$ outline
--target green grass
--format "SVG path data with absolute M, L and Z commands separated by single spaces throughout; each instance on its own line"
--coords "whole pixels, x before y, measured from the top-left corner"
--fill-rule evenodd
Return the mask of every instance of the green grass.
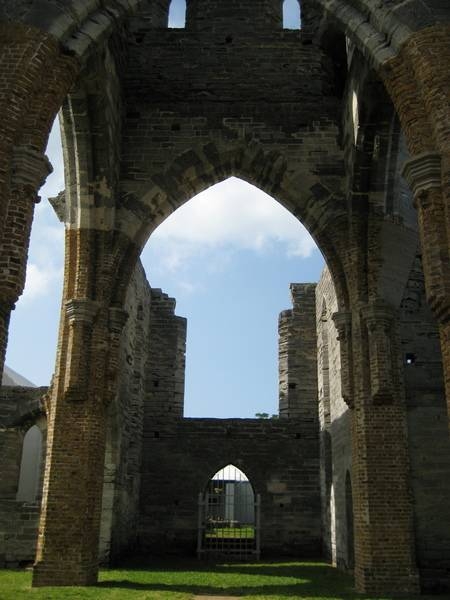
M 157 564 L 150 567 L 132 567 L 125 570 L 114 569 L 101 571 L 98 585 L 88 588 L 31 588 L 31 571 L 22 571 L 0 570 L 0 600 L 20 600 L 24 599 L 47 600 L 81 600 L 86 599 L 107 600 L 191 600 L 195 595 L 218 596 L 234 596 L 252 600 L 284 600 L 291 598 L 306 600 L 349 600 L 354 599 L 379 600 L 390 600 L 389 595 L 383 598 L 359 595 L 352 592 L 352 579 L 323 563 L 277 562 L 265 562 L 246 564 L 212 565 L 197 561 L 174 561 Z M 436 600 L 436 597 L 422 596 L 420 600 Z
M 207 538 L 224 538 L 243 539 L 241 538 L 250 539 L 254 538 L 254 527 L 242 527 L 238 528 L 228 527 L 224 527 L 222 528 L 217 528 L 207 529 L 205 534 Z

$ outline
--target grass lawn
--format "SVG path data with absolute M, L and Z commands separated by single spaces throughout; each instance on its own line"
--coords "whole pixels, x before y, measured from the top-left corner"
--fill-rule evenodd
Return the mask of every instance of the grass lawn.
M 352 579 L 323 563 L 303 562 L 263 562 L 248 564 L 229 564 L 213 565 L 196 561 L 182 561 L 178 560 L 150 566 L 130 567 L 125 570 L 114 569 L 101 571 L 98 585 L 88 588 L 31 588 L 31 571 L 0 570 L 0 600 L 18 600 L 25 599 L 46 600 L 85 599 L 106 600 L 191 600 L 196 596 L 231 596 L 255 600 L 284 600 L 291 598 L 306 600 L 349 600 L 353 599 L 390 600 L 388 596 L 382 598 L 358 595 L 352 591 Z M 421 600 L 436 600 L 443 597 L 422 596 Z
M 222 528 L 217 528 L 207 529 L 205 535 L 208 538 L 227 538 L 240 539 L 254 539 L 254 528 L 252 527 L 232 528 L 234 527 L 224 527 Z

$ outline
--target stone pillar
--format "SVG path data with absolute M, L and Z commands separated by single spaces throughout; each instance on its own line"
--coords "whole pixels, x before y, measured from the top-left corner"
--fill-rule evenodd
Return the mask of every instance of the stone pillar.
M 341 362 L 341 392 L 344 400 L 350 408 L 354 408 L 354 395 L 353 372 L 352 339 L 352 316 L 350 312 L 345 312 L 341 311 L 331 315 L 338 332 L 338 337 Z
M 357 591 L 380 595 L 396 590 L 399 594 L 412 595 L 420 593 L 414 551 L 413 511 L 410 491 L 408 445 L 404 393 L 400 378 L 400 358 L 395 326 L 395 311 L 381 302 L 372 302 L 361 309 L 353 335 L 354 344 L 358 344 L 357 352 L 353 352 L 355 380 L 355 398 L 352 414 L 352 434 L 355 542 L 355 582 Z
M 105 382 L 112 373 L 110 363 L 115 368 L 118 362 L 116 355 L 121 331 L 126 319 L 126 313 L 121 310 L 104 308 L 90 299 L 84 298 L 66 301 L 67 316 L 62 326 L 67 332 L 60 336 L 67 349 L 60 352 L 66 365 L 65 375 L 57 378 L 53 389 L 48 424 L 48 448 L 36 563 L 34 569 L 33 586 L 54 585 L 88 585 L 96 582 L 98 570 L 98 554 L 104 463 L 106 420 L 106 405 L 112 395 Z M 64 375 L 64 366 L 58 371 Z
M 315 296 L 316 284 L 290 284 L 293 309 L 281 312 L 279 319 L 279 409 L 280 417 L 291 418 L 302 418 L 313 421 L 317 424 L 318 414 L 317 352 L 316 309 L 316 300 Z
M 450 242 L 449 237 L 450 227 L 448 209 L 445 204 L 443 192 L 444 188 L 442 177 L 442 158 L 440 154 L 427 152 L 409 159 L 404 166 L 403 175 L 413 191 L 418 216 L 421 240 L 423 266 L 427 299 L 439 326 L 448 412 L 450 425 Z
M 128 312 L 118 305 L 109 309 L 109 318 L 108 322 L 109 338 L 109 351 L 105 384 L 106 393 L 105 402 L 108 404 L 112 402 L 117 392 L 117 386 L 119 371 L 120 345 L 122 332 L 124 328 L 129 316 Z
M 45 155 L 26 146 L 19 146 L 14 149 L 12 164 L 11 196 L 8 208 L 2 240 L 0 246 L 0 380 L 2 375 L 6 351 L 10 314 L 23 291 L 25 281 L 29 242 L 34 211 L 34 205 L 39 199 L 36 192 L 53 169 Z
M 99 309 L 99 304 L 87 298 L 77 298 L 66 301 L 65 305 L 69 326 L 67 360 L 67 364 L 65 374 L 64 393 L 66 400 L 75 401 L 79 400 L 84 402 L 88 390 L 89 378 L 90 352 L 91 338 L 93 321 Z

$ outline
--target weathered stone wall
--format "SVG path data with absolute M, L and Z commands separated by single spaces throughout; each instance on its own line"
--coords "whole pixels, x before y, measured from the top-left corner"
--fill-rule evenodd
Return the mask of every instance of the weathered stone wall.
M 424 282 L 420 255 L 417 254 L 401 304 L 401 324 L 400 331 L 404 366 L 411 473 L 411 486 L 414 499 L 414 523 L 416 538 L 416 555 L 421 577 L 422 586 L 425 590 L 437 592 L 450 589 L 450 547 L 448 541 L 450 537 L 450 506 L 448 500 L 450 496 L 450 439 L 448 434 L 445 396 L 438 328 L 425 298 Z
M 146 428 L 152 426 L 151 420 L 154 416 L 183 417 L 184 400 L 185 355 L 186 351 L 186 332 L 187 324 L 186 319 L 175 315 L 176 301 L 158 289 L 151 289 L 150 325 L 149 323 L 147 367 L 145 374 L 144 402 L 145 408 Z
M 6 566 L 11 567 L 30 563 L 34 560 L 41 498 L 42 480 L 44 465 L 46 430 L 46 422 L 42 400 L 48 388 L 35 388 L 13 387 L 1 387 L 0 394 L 0 451 L 1 461 L 0 494 L 0 567 Z M 18 487 L 24 435 L 35 424 L 41 429 L 43 439 L 41 469 L 39 490 L 33 501 L 20 501 L 16 499 Z
M 144 447 L 139 539 L 141 550 L 145 553 L 154 554 L 159 552 L 189 554 L 195 554 L 197 540 L 198 500 L 199 494 L 204 491 L 209 480 L 217 471 L 229 464 L 235 465 L 247 475 L 256 493 L 261 495 L 261 555 L 319 556 L 320 552 L 320 503 L 318 469 L 318 436 L 311 435 L 309 424 L 301 419 L 181 419 L 170 423 L 167 419 L 155 418 L 150 428 L 144 432 Z
M 113 562 L 126 551 L 135 548 L 139 508 L 143 433 L 144 423 L 151 430 L 153 426 L 151 418 L 144 419 L 144 403 L 159 415 L 182 416 L 183 406 L 186 333 L 186 320 L 174 315 L 175 301 L 159 290 L 151 290 L 142 266 L 139 262 L 131 279 L 127 294 L 126 305 L 128 316 L 121 340 L 120 359 L 120 370 L 115 397 L 108 409 L 107 435 L 100 538 L 100 560 L 105 564 Z M 0 480 L 0 564 L 13 565 L 34 560 L 36 545 L 41 492 L 33 503 L 16 501 L 24 433 L 36 422 L 46 430 L 46 420 L 42 399 L 48 388 L 2 387 L 0 398 L 0 451 L 2 458 L 2 476 Z M 155 399 L 155 380 L 158 384 Z M 42 461 L 42 471 L 45 465 L 45 457 Z
M 340 350 L 337 331 L 331 316 L 339 309 L 330 272 L 325 268 L 316 289 L 316 304 L 318 379 L 319 400 L 321 485 L 323 545 L 324 553 L 335 565 L 345 568 L 352 568 L 352 550 L 349 543 L 351 536 L 346 508 L 346 482 L 347 474 L 351 475 L 351 442 L 350 413 L 347 405 L 342 398 L 341 389 L 341 369 Z
M 293 308 L 281 313 L 279 319 L 279 412 L 281 418 L 301 418 L 311 421 L 312 428 L 317 430 L 317 359 L 315 290 L 316 284 L 291 284 L 291 295 Z
M 134 547 L 138 515 L 143 424 L 143 393 L 148 358 L 150 313 L 151 307 L 151 291 L 142 266 L 139 262 L 130 282 L 125 305 L 128 316 L 121 340 L 120 359 L 120 372 L 116 395 L 108 410 L 108 423 L 102 508 L 102 517 L 100 546 L 102 562 L 114 562 L 120 554 Z
M 277 0 L 191 0 L 187 31 L 156 31 L 165 23 L 166 0 L 120 2 L 19 0 L 2 2 L 2 63 L 5 68 L 1 86 L 0 221 L 4 241 L 1 260 L 7 285 L 0 293 L 0 349 L 4 349 L 10 311 L 22 288 L 32 204 L 46 163 L 42 155 L 50 123 L 83 64 L 85 72 L 72 97 L 80 99 L 81 134 L 88 140 L 68 152 L 71 172 L 83 175 L 71 199 L 65 289 L 68 312 L 62 322 L 57 367 L 48 426 L 52 460 L 45 474 L 43 513 L 35 584 L 93 584 L 97 575 L 97 543 L 105 434 L 105 405 L 110 403 L 115 387 L 124 294 L 135 260 L 150 231 L 194 193 L 232 174 L 244 176 L 275 196 L 310 228 L 330 264 L 339 301 L 339 336 L 352 332 L 341 347 L 342 395 L 353 409 L 352 427 L 355 497 L 356 587 L 378 596 L 395 589 L 411 595 L 418 592 L 409 479 L 407 419 L 397 311 L 406 282 L 397 276 L 417 246 L 395 211 L 395 194 L 386 193 L 399 169 L 391 170 L 398 141 L 396 121 L 374 110 L 361 119 L 356 152 L 344 179 L 341 109 L 351 103 L 340 98 L 344 83 L 343 39 L 348 35 L 368 66 L 375 67 L 395 105 L 412 157 L 405 172 L 418 208 L 428 298 L 440 325 L 448 402 L 450 394 L 449 178 L 448 62 L 450 49 L 447 20 L 450 9 L 437 1 L 303 0 L 305 24 L 312 5 L 324 10 L 319 35 L 280 31 L 281 2 Z M 141 14 L 144 18 L 137 30 L 126 22 L 128 13 Z M 381 86 L 368 87 L 365 94 L 376 101 Z M 106 70 L 97 67 L 107 55 Z M 383 153 L 392 148 L 393 161 Z
M 411 492 L 413 496 L 416 554 L 422 589 L 430 591 L 442 591 L 449 588 L 449 559 L 450 513 L 448 499 L 450 492 L 450 444 L 446 423 L 446 409 L 438 329 L 426 301 L 420 255 L 416 256 L 404 293 L 399 315 L 399 326 L 406 393 Z M 351 522 L 348 508 L 352 466 L 351 431 L 351 412 L 341 396 L 340 354 L 336 328 L 330 316 L 337 311 L 337 303 L 329 270 L 325 270 L 317 287 L 317 321 L 320 436 L 322 517 L 324 550 L 334 563 L 345 568 L 352 568 L 353 563 Z

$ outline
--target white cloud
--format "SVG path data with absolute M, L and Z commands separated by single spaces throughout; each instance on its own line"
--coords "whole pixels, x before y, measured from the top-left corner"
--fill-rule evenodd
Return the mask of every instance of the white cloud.
M 160 256 L 165 268 L 178 271 L 190 258 L 211 249 L 223 248 L 229 250 L 250 250 L 260 253 L 268 252 L 275 243 L 283 244 L 287 256 L 309 257 L 316 247 L 310 235 L 299 221 L 271 197 L 252 185 L 236 178 L 231 178 L 201 193 L 179 209 L 155 230 L 150 240 L 153 248 L 158 247 Z
M 37 264 L 29 262 L 27 268 L 26 283 L 24 291 L 20 302 L 27 303 L 33 302 L 36 298 L 44 296 L 57 291 L 60 287 L 63 275 L 63 271 L 62 268 L 55 265 L 51 265 L 44 267 L 40 266 Z

